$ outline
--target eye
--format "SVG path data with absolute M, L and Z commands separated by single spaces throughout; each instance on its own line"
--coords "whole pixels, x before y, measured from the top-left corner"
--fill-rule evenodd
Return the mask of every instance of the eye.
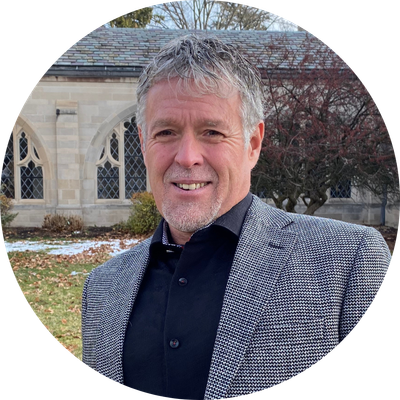
M 211 130 L 207 131 L 206 135 L 211 137 L 222 136 L 223 136 L 222 133 L 214 130 Z
M 159 132 L 158 132 L 153 136 L 156 137 L 165 137 L 173 135 L 171 134 L 173 133 L 169 130 L 164 130 Z

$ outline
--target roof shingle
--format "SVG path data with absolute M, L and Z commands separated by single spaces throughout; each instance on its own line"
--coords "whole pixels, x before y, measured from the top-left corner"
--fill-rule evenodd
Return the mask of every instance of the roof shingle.
M 312 53 L 313 49 L 324 45 L 316 38 L 305 32 L 284 32 L 216 30 L 212 31 L 139 29 L 123 28 L 110 28 L 100 27 L 83 38 L 64 53 L 46 73 L 48 75 L 79 75 L 81 66 L 91 67 L 92 75 L 112 74 L 112 67 L 115 67 L 115 74 L 122 76 L 137 76 L 163 46 L 175 38 L 193 33 L 202 35 L 215 36 L 227 43 L 237 46 L 242 49 L 255 65 L 260 66 L 270 56 L 271 52 L 267 47 L 271 40 L 278 37 L 284 37 L 284 41 L 280 41 L 282 47 L 289 46 L 297 50 L 299 62 L 308 53 Z M 311 37 L 313 45 L 304 46 L 305 41 Z M 279 54 L 280 48 L 274 48 L 274 53 Z M 89 72 L 81 70 L 83 76 Z M 105 66 L 109 67 L 105 74 L 104 70 Z

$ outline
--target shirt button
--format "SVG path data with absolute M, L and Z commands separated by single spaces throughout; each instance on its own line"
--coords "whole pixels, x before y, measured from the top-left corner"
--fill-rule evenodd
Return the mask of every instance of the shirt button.
M 179 345 L 179 341 L 176 339 L 172 339 L 169 344 L 171 348 L 177 348 Z
M 180 278 L 178 281 L 179 285 L 181 286 L 185 286 L 187 283 L 187 279 L 185 278 Z

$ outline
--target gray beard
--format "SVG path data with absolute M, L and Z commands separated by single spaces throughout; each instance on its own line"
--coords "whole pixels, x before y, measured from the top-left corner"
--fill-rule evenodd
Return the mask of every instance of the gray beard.
M 212 204 L 210 209 L 207 210 L 200 215 L 196 215 L 198 210 L 198 205 L 196 202 L 188 203 L 185 206 L 174 203 L 168 200 L 164 202 L 162 206 L 163 216 L 169 225 L 182 232 L 192 233 L 216 220 L 222 204 L 221 200 L 218 197 Z

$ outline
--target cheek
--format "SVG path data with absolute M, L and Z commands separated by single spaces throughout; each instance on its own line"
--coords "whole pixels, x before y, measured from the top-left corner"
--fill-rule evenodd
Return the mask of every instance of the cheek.
M 227 190 L 229 190 L 233 183 L 238 179 L 239 169 L 236 161 L 234 157 L 221 157 L 221 154 L 218 154 L 213 157 L 214 162 L 210 163 L 211 166 L 218 175 L 219 182 L 219 186 L 223 187 Z
M 223 171 L 223 175 L 226 181 L 225 183 L 234 196 L 234 192 L 240 189 L 241 185 L 245 183 L 247 184 L 248 179 L 251 169 L 249 163 L 249 161 L 243 153 L 234 153 L 230 155 L 230 157 L 225 159 L 223 165 L 221 159 L 221 170 Z
M 147 152 L 145 159 L 146 165 L 149 172 L 150 179 L 158 180 L 162 180 L 165 173 L 171 164 L 170 158 L 167 152 L 163 149 L 158 148 L 154 148 Z

